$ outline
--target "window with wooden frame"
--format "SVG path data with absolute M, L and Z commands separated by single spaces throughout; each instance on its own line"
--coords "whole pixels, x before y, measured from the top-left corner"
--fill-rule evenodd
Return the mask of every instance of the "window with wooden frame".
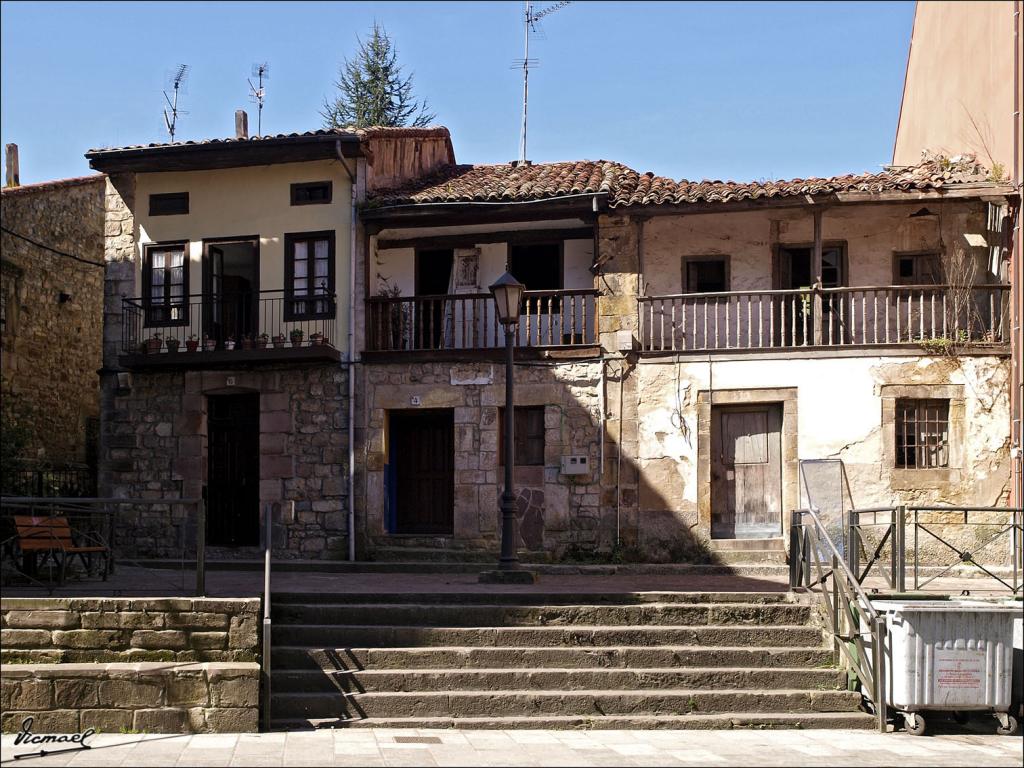
M 943 272 L 940 254 L 936 252 L 920 252 L 902 253 L 896 252 L 893 257 L 893 280 L 895 285 L 937 285 L 943 283 Z
M 545 443 L 544 406 L 522 406 L 514 408 L 514 428 L 515 466 L 544 466 Z M 504 409 L 500 408 L 498 416 L 498 458 L 499 466 L 504 466 Z
M 290 200 L 292 205 L 328 204 L 332 202 L 333 185 L 331 181 L 319 181 L 317 182 L 294 183 L 290 185 Z
M 931 469 L 948 467 L 950 451 L 949 438 L 949 401 L 944 399 L 897 399 L 895 411 L 895 465 L 897 469 Z
M 188 324 L 189 308 L 188 300 L 189 266 L 187 242 L 148 244 L 144 248 L 143 271 L 143 301 L 145 309 L 145 322 L 147 326 L 179 326 Z
M 176 193 L 166 193 L 150 194 L 149 199 L 149 216 L 180 215 L 189 213 L 189 192 L 178 192 Z
M 285 301 L 284 320 L 289 321 L 313 319 L 333 319 L 337 310 L 334 295 L 335 277 L 335 235 L 334 230 L 308 233 L 285 234 Z
M 720 293 L 729 291 L 730 277 L 730 269 L 729 256 L 698 256 L 682 257 L 682 284 L 684 293 Z

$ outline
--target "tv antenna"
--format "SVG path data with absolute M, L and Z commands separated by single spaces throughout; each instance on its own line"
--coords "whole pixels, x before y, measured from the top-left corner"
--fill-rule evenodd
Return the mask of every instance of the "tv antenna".
M 265 100 L 265 94 L 264 81 L 269 79 L 269 65 L 266 63 L 254 64 L 252 68 L 252 77 L 256 78 L 258 85 L 254 85 L 251 78 L 247 79 L 250 89 L 250 101 L 256 103 L 258 108 L 258 119 L 257 135 L 262 135 L 261 122 L 262 111 Z
M 534 11 L 534 3 L 530 0 L 526 0 L 524 12 L 524 58 L 515 62 L 516 68 L 521 66 L 523 73 L 523 86 L 522 117 L 519 158 L 518 165 L 524 165 L 527 160 L 527 125 L 528 103 L 528 81 L 530 66 L 539 66 L 539 60 L 529 58 L 529 46 L 531 33 L 543 36 L 543 32 L 538 26 L 538 22 L 545 17 L 569 5 L 572 0 L 562 0 L 538 11 Z
M 169 96 L 167 90 L 162 91 L 170 111 L 166 109 L 163 112 L 164 121 L 170 137 L 170 141 L 174 142 L 176 127 L 176 122 L 179 114 L 186 114 L 185 112 L 178 109 L 178 97 L 186 79 L 189 69 L 189 65 L 185 64 L 181 64 L 175 69 L 171 78 L 171 87 L 174 95 Z

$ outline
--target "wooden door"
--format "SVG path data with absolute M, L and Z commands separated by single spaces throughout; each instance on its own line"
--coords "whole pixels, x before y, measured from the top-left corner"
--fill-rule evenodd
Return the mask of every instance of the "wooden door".
M 781 535 L 781 428 L 782 424 L 781 405 L 774 404 L 754 407 L 712 407 L 711 443 L 712 447 L 711 468 L 712 538 L 767 538 Z
M 208 416 L 207 542 L 212 546 L 259 546 L 259 394 L 249 394 L 209 396 Z
M 427 409 L 421 410 L 393 411 L 389 412 L 389 469 L 393 473 L 392 496 L 389 500 L 393 533 L 412 534 L 451 535 L 454 528 L 454 412 L 450 409 Z

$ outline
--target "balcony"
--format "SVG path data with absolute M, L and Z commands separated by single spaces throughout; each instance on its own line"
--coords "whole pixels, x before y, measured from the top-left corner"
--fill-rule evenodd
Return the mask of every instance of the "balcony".
M 777 349 L 811 348 L 820 349 L 877 347 L 911 345 L 937 351 L 964 351 L 970 348 L 997 348 L 1009 345 L 1010 286 L 1001 284 L 963 287 L 940 285 L 861 287 L 689 294 L 643 297 L 639 299 L 641 349 L 645 352 L 663 353 L 771 351 Z
M 478 293 L 407 297 L 373 297 L 368 300 L 367 347 L 370 353 L 429 353 L 432 357 L 440 353 L 473 351 L 486 356 L 492 351 L 504 348 L 504 331 L 496 316 L 494 302 L 490 294 Z M 597 311 L 597 291 L 590 289 L 575 290 L 525 291 L 517 334 L 517 347 L 550 356 L 572 356 L 574 352 L 591 353 L 585 349 L 598 344 Z
M 337 347 L 336 296 L 326 293 L 300 298 L 289 296 L 282 290 L 233 294 L 194 294 L 178 302 L 162 303 L 140 298 L 124 298 L 122 304 L 121 365 L 131 368 L 174 367 L 199 368 L 282 362 L 329 362 L 341 360 L 341 353 Z

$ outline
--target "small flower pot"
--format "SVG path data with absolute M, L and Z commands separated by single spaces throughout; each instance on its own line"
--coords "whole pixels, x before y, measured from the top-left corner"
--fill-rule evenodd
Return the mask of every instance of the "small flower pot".
M 205 339 L 203 344 L 205 351 L 215 351 L 217 343 L 215 339 Z
M 268 345 L 268 339 L 264 338 L 258 338 L 256 341 L 256 349 L 266 349 Z
M 196 340 L 186 340 L 186 348 L 188 352 L 196 352 L 200 343 Z
M 286 338 L 282 337 L 277 338 L 276 336 L 273 340 L 273 348 L 284 348 L 286 344 Z
M 254 348 L 254 341 L 250 339 L 243 339 L 241 342 L 241 350 L 250 350 Z
M 163 343 L 161 339 L 157 338 L 151 338 L 146 341 L 146 351 L 151 354 L 160 352 Z
M 166 346 L 169 353 L 176 353 L 180 346 L 180 340 L 176 339 L 166 339 Z
M 224 344 L 224 348 L 229 351 L 234 350 L 236 342 L 232 341 L 225 341 Z

